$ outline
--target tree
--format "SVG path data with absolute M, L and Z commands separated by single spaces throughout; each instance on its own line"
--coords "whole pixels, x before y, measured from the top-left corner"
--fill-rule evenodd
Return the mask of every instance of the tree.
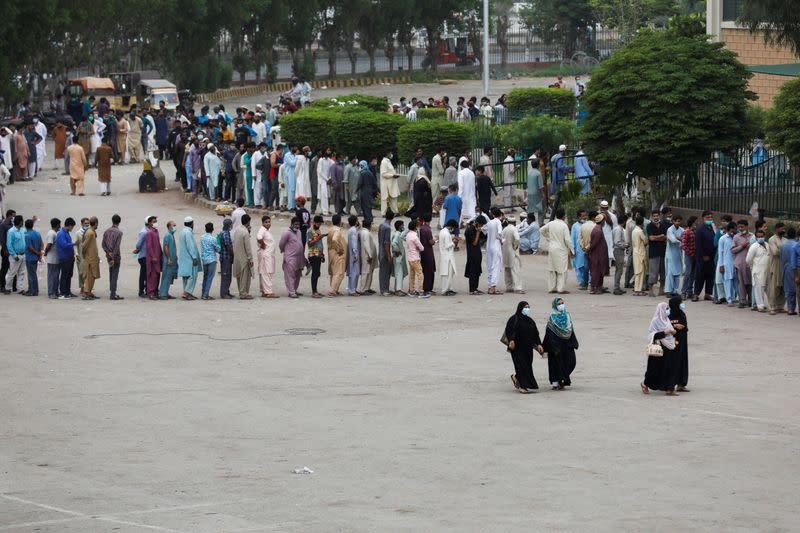
M 426 31 L 427 39 L 426 57 L 425 61 L 431 70 L 436 71 L 438 62 L 438 53 L 442 28 L 445 22 L 453 20 L 457 12 L 464 6 L 464 0 L 438 0 L 434 2 L 430 2 L 427 0 L 418 0 L 415 12 L 422 13 L 421 21 Z
M 740 22 L 748 26 L 751 33 L 763 32 L 765 42 L 772 45 L 789 47 L 796 55 L 800 55 L 800 7 L 796 0 L 744 0 L 743 8 Z
M 305 0 L 301 1 L 287 0 L 279 0 L 276 10 L 284 10 L 286 17 L 279 31 L 282 40 L 289 50 L 292 60 L 292 72 L 299 77 L 307 74 L 309 58 L 305 52 L 307 47 L 312 43 L 317 30 L 317 15 L 321 8 L 318 0 Z
M 705 37 L 686 37 L 669 30 L 659 31 L 644 30 L 628 44 L 602 63 L 594 72 L 582 101 L 589 113 L 581 133 L 588 152 L 594 159 L 621 172 L 630 171 L 642 177 L 655 177 L 668 170 L 680 168 L 707 160 L 713 151 L 740 147 L 746 137 L 745 120 L 748 102 L 756 96 L 746 88 L 751 75 L 732 52 L 725 49 L 721 43 L 709 43 Z
M 768 111 L 766 122 L 767 139 L 772 147 L 783 151 L 794 165 L 800 163 L 800 78 L 784 83 L 775 99 L 773 108 Z
M 366 3 L 360 17 L 358 19 L 357 27 L 361 48 L 367 53 L 369 60 L 369 72 L 374 73 L 376 69 L 375 55 L 378 48 L 384 40 L 387 23 L 383 16 L 382 12 L 383 2 L 380 0 Z
M 589 36 L 586 28 L 594 24 L 594 13 L 587 0 L 531 0 L 529 13 L 535 14 L 535 18 L 531 21 L 536 34 L 549 44 L 559 44 L 562 48 L 563 58 L 570 58 L 576 51 L 588 48 Z
M 596 13 L 597 19 L 607 27 L 618 29 L 626 39 L 634 35 L 642 27 L 659 19 L 664 19 L 676 12 L 677 6 L 673 0 L 590 0 L 590 4 Z
M 518 149 L 531 149 L 542 148 L 545 153 L 555 153 L 560 144 L 573 144 L 575 140 L 575 126 L 572 120 L 545 115 L 527 117 L 500 128 L 500 137 L 502 145 L 506 147 L 514 147 Z
M 513 0 L 495 0 L 495 7 L 497 18 L 497 43 L 501 53 L 501 68 L 506 69 L 508 62 L 508 58 L 509 44 L 508 33 L 510 25 L 510 20 L 514 11 L 514 4 Z

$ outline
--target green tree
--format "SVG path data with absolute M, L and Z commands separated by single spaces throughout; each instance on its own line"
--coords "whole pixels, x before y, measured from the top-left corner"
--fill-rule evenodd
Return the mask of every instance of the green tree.
M 633 35 L 641 28 L 659 19 L 665 19 L 677 11 L 677 6 L 674 0 L 590 0 L 590 4 L 595 11 L 598 20 L 608 27 L 618 29 L 626 39 Z
M 740 147 L 747 134 L 745 123 L 748 101 L 756 97 L 747 88 L 749 73 L 733 52 L 725 49 L 721 43 L 710 43 L 703 37 L 686 37 L 671 31 L 648 31 L 643 32 L 605 61 L 594 72 L 582 102 L 589 112 L 581 133 L 588 153 L 596 160 L 621 172 L 630 171 L 642 177 L 655 177 L 666 171 L 705 161 L 713 151 Z
M 301 1 L 287 0 L 279 0 L 280 4 L 276 5 L 276 9 L 283 10 L 285 14 L 285 19 L 279 30 L 282 41 L 287 47 L 292 58 L 292 70 L 295 75 L 302 76 L 307 75 L 309 58 L 305 51 L 313 41 L 318 27 L 318 12 L 323 9 L 318 0 L 305 0 Z
M 436 71 L 438 63 L 438 53 L 441 36 L 441 32 L 445 23 L 454 20 L 457 14 L 464 4 L 464 0 L 438 0 L 434 2 L 430 2 L 427 0 L 417 0 L 416 12 L 422 13 L 420 20 L 426 31 L 427 40 L 426 55 L 425 62 L 431 70 Z
M 364 4 L 363 9 L 357 23 L 357 29 L 361 48 L 367 53 L 369 60 L 369 72 L 374 73 L 376 69 L 375 57 L 377 50 L 384 41 L 388 23 L 384 17 L 382 11 L 385 2 L 382 0 L 375 0 Z
M 794 165 L 800 163 L 800 79 L 794 79 L 784 84 L 775 98 L 773 107 L 768 112 L 766 120 L 766 127 L 767 139 L 772 147 L 783 151 Z
M 773 45 L 789 47 L 796 55 L 800 55 L 800 7 L 796 0 L 744 0 L 743 8 L 740 22 L 748 26 L 752 33 L 763 32 L 765 42 Z
M 511 18 L 514 12 L 514 4 L 513 0 L 495 0 L 494 5 L 496 16 L 496 35 L 497 43 L 501 53 L 501 68 L 505 69 L 508 63 L 509 41 L 509 36 L 508 34 L 510 26 Z
M 512 147 L 519 149 L 529 149 L 542 148 L 545 153 L 555 153 L 560 144 L 572 145 L 575 141 L 575 125 L 572 120 L 546 115 L 537 115 L 523 118 L 508 125 L 500 127 L 500 137 L 502 145 L 507 148 Z
M 588 27 L 594 23 L 594 12 L 588 0 L 531 0 L 529 9 L 523 11 L 523 20 L 527 17 L 536 34 L 548 44 L 557 44 L 561 46 L 563 58 L 569 58 L 578 50 L 588 49 L 589 41 Z

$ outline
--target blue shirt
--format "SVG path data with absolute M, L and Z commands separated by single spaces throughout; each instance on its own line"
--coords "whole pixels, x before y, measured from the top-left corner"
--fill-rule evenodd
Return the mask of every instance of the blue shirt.
M 56 240 L 56 249 L 59 260 L 69 260 L 74 258 L 74 247 L 76 244 L 74 243 L 70 234 L 64 227 L 58 233 Z
M 25 229 L 13 227 L 8 231 L 6 243 L 6 248 L 10 256 L 14 256 L 25 253 L 26 248 L 25 239 Z
M 136 244 L 135 248 L 139 250 L 138 254 L 137 259 L 146 259 L 146 237 L 148 229 L 145 227 L 140 230 L 138 235 Z
M 214 263 L 217 261 L 217 254 L 220 250 L 220 247 L 217 241 L 217 238 L 210 233 L 206 233 L 201 236 L 200 242 L 201 244 L 201 260 L 204 265 Z
M 35 254 L 30 252 L 27 248 L 31 247 L 38 251 L 42 250 L 42 238 L 38 231 L 34 230 L 26 232 L 25 236 L 26 252 L 25 251 L 26 261 L 38 261 L 40 258 L 39 253 Z
M 446 224 L 450 220 L 455 220 L 457 224 L 460 224 L 461 212 L 463 204 L 461 199 L 458 195 L 450 194 L 444 198 L 443 207 L 445 214 L 442 225 Z

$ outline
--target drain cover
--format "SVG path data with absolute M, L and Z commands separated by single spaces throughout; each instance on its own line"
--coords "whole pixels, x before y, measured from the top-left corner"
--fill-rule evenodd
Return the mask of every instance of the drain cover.
M 292 328 L 284 330 L 288 335 L 305 336 L 312 336 L 324 333 L 326 332 L 326 330 L 317 328 Z

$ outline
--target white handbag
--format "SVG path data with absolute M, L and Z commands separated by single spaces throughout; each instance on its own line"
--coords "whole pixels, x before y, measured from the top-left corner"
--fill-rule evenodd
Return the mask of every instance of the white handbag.
M 655 343 L 647 344 L 646 351 L 646 355 L 649 357 L 663 357 L 663 348 L 659 341 Z

